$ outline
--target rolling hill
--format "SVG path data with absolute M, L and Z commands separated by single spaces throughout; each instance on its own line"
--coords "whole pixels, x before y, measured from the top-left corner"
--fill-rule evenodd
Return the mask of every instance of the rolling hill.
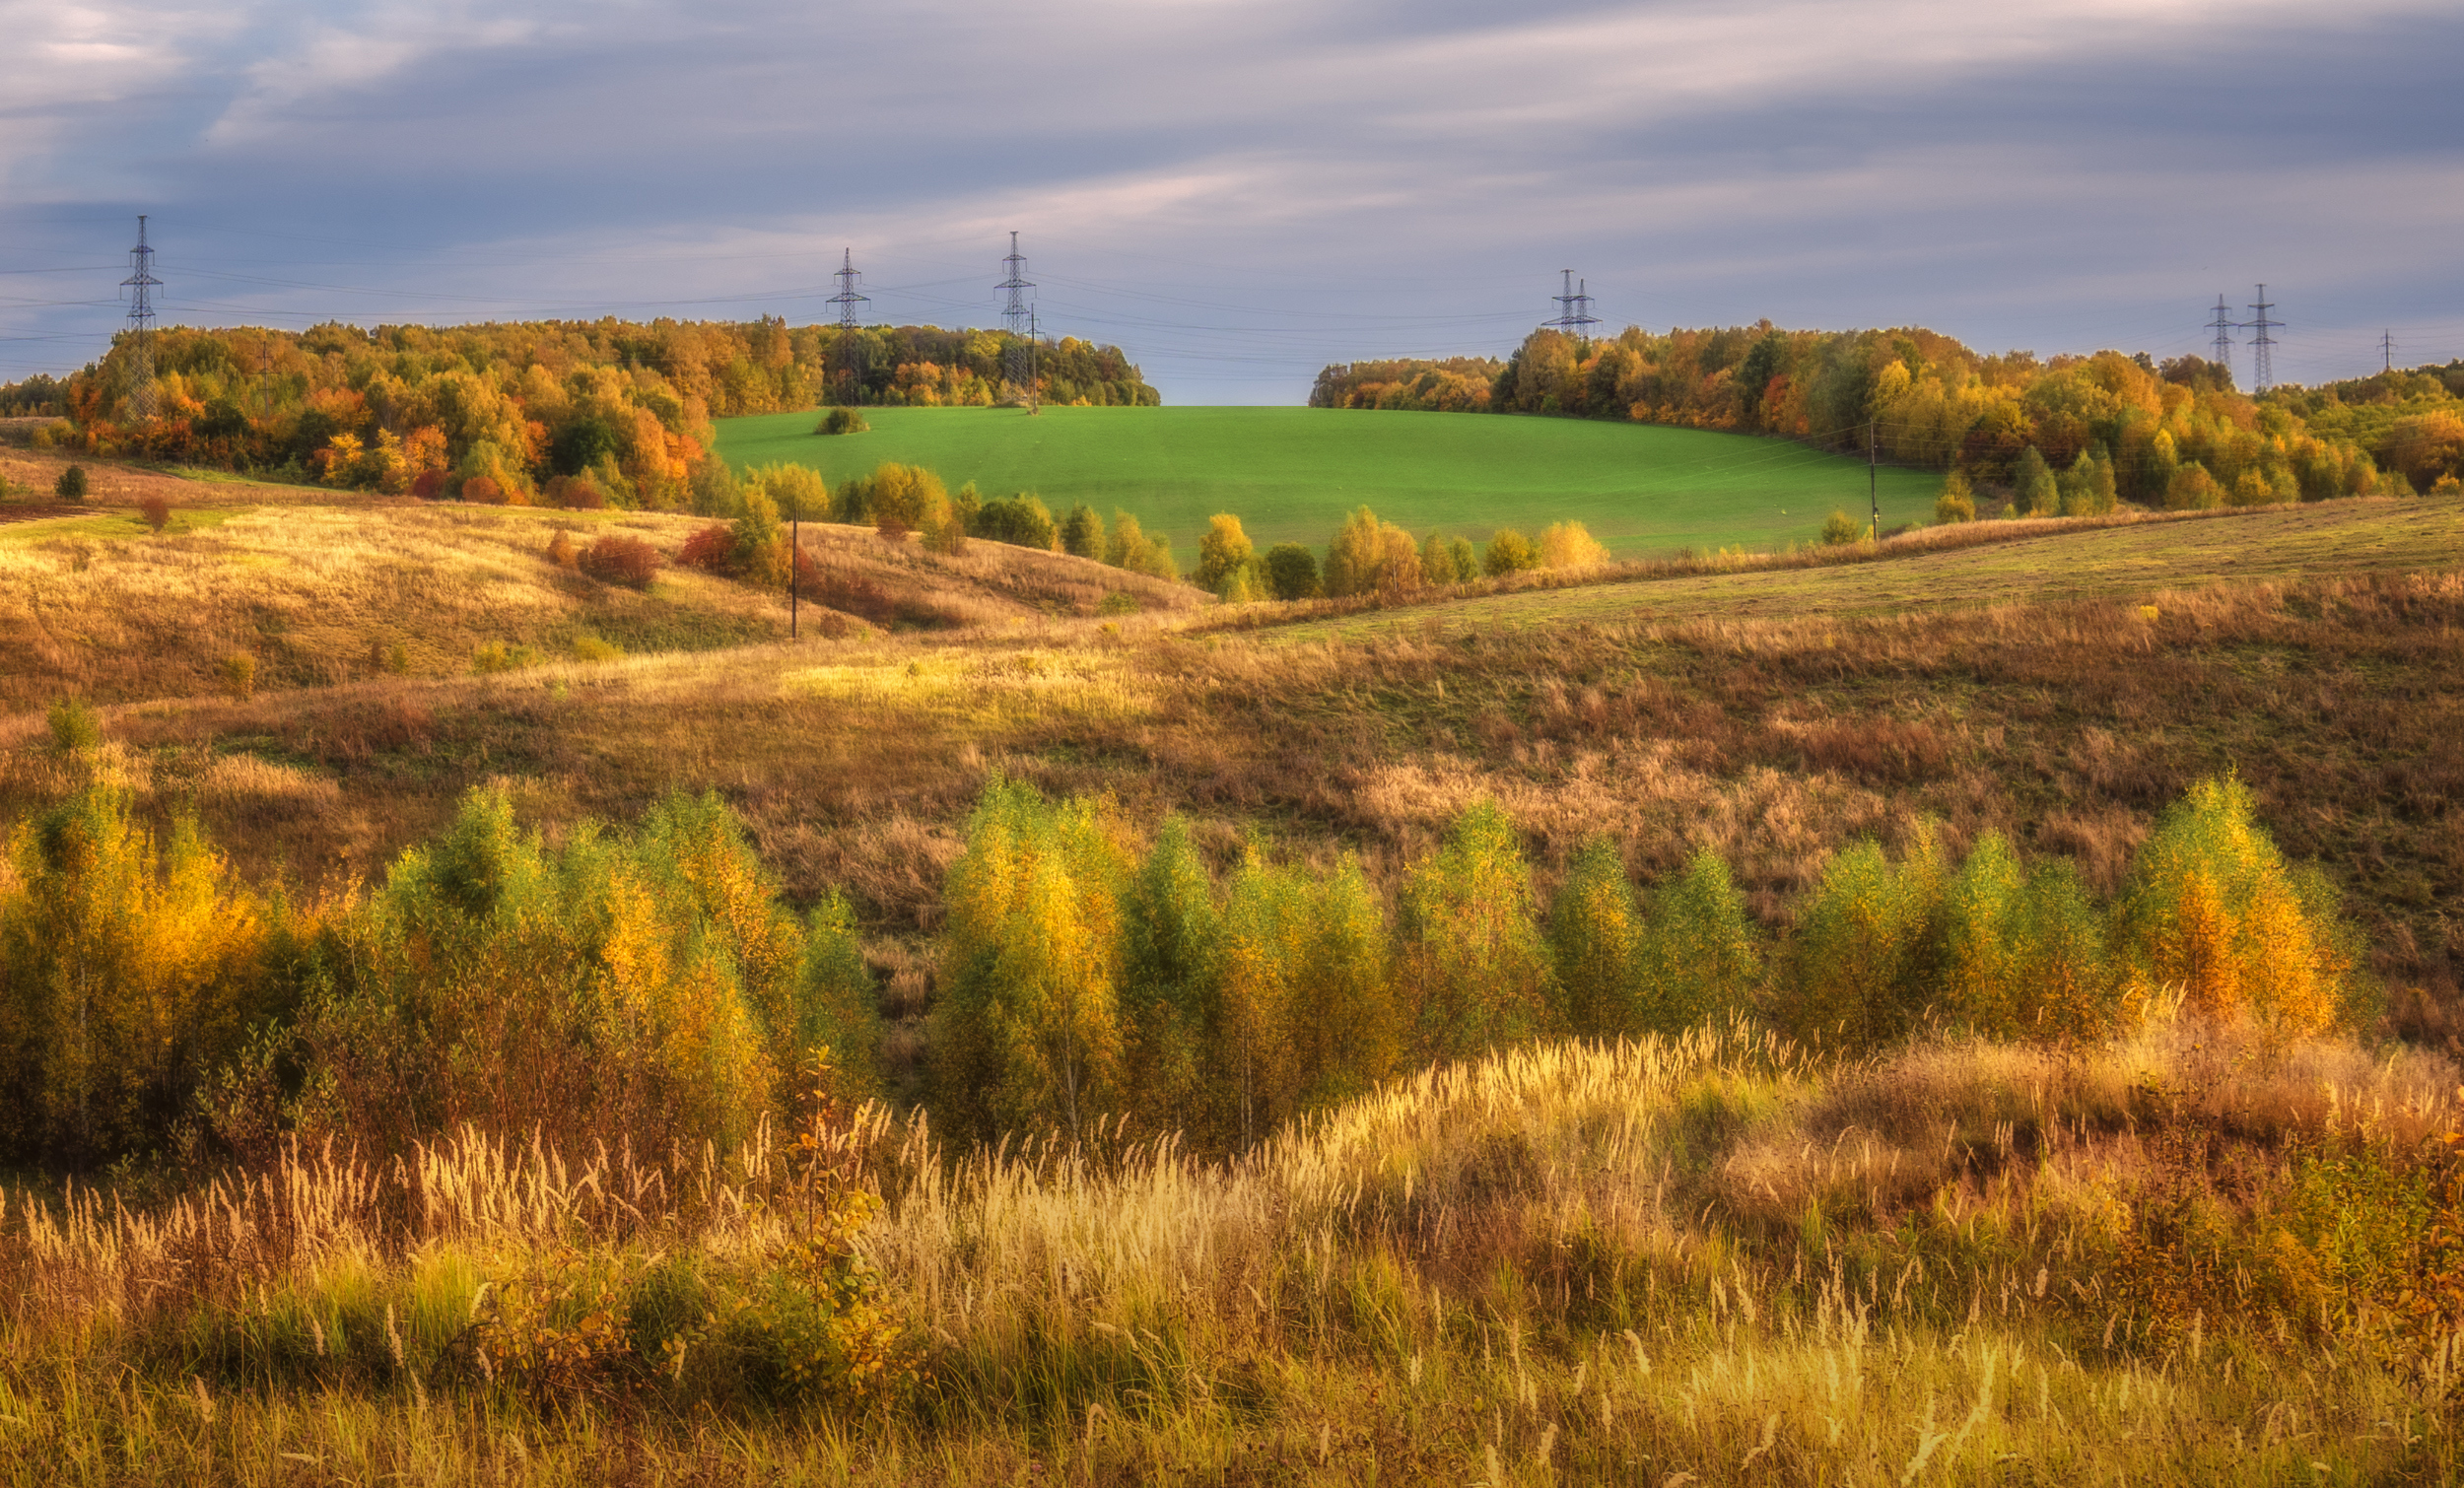
M 1866 510 L 1868 474 L 1862 463 L 1776 440 L 1657 427 L 1404 412 L 1223 407 L 1217 408 L 1048 408 L 1032 419 L 1015 409 L 867 409 L 868 434 L 822 438 L 811 412 L 720 420 L 718 450 L 735 465 L 804 463 L 836 482 L 891 459 L 930 467 L 954 488 L 972 480 L 987 497 L 1033 490 L 1058 512 L 1080 501 L 1109 515 L 1115 507 L 1135 513 L 1148 530 L 1168 533 L 1185 564 L 1211 513 L 1233 511 L 1260 546 L 1286 540 L 1322 546 L 1345 510 L 1362 504 L 1416 532 L 1439 526 L 1480 539 L 1499 525 L 1533 531 L 1554 520 L 1579 520 L 1620 558 L 1742 545 L 1761 549 L 1814 539 L 1829 509 Z M 1879 478 L 1883 526 L 1930 518 L 1940 479 L 1930 471 L 1884 468 Z

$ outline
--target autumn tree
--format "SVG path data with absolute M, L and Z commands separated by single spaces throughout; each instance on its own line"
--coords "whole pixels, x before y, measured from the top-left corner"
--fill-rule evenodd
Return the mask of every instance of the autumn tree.
M 1529 870 L 1509 819 L 1495 803 L 1482 800 L 1458 815 L 1442 846 L 1409 869 L 1402 895 L 1402 977 L 1421 1050 L 1436 1058 L 1466 1058 L 1563 1025 L 1546 944 L 1536 923 Z
M 1228 513 L 1218 513 L 1210 518 L 1208 529 L 1199 540 L 1199 564 L 1193 577 L 1198 585 L 1211 591 L 1219 590 L 1234 572 L 1248 568 L 1255 560 L 1255 550 L 1238 517 Z

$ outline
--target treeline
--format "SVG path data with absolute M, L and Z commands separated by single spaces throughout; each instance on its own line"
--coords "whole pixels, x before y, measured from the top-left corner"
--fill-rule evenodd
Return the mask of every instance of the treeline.
M 2028 450 L 2049 469 L 2068 472 L 2085 456 L 2110 462 L 2119 499 L 2156 507 L 2409 493 L 2464 480 L 2464 371 L 2428 370 L 2253 398 L 2234 390 L 2228 369 L 2191 355 L 2162 363 L 2113 352 L 2039 360 L 2026 352 L 1988 357 L 1923 328 L 1840 332 L 1785 331 L 1767 323 L 1655 334 L 1636 328 L 1597 341 L 1538 330 L 1506 361 L 1369 362 L 1326 368 L 1312 392 L 1312 406 L 1516 413 L 1605 419 L 1780 436 L 1838 450 L 1863 452 L 1870 429 L 1883 457 L 1960 472 L 1973 487 L 2015 491 Z
M 966 850 L 949 872 L 928 1044 L 935 1119 L 976 1136 L 1126 1119 L 1223 1152 L 1407 1070 L 1541 1037 L 1616 1038 L 1733 1015 L 1764 1019 L 1812 1045 L 1853 1055 L 1936 1027 L 2006 1039 L 2093 1040 L 2165 996 L 2289 1037 L 2356 1016 L 2356 950 L 2320 874 L 2281 858 L 2234 781 L 2203 783 L 2161 817 L 2112 904 L 2098 903 L 2065 861 L 2025 862 L 1994 836 L 1955 859 L 1928 836 L 1896 857 L 1868 843 L 1834 854 L 1777 938 L 1751 920 L 1722 859 L 1702 851 L 1666 881 L 1637 886 L 1608 841 L 1585 845 L 1545 906 L 1510 821 L 1492 804 L 1470 806 L 1438 846 L 1382 889 L 1352 858 L 1312 866 L 1252 845 L 1220 876 L 1175 818 L 1144 843 L 1111 807 L 995 779 L 968 824 Z M 380 887 L 310 900 L 240 883 L 190 821 L 149 832 L 118 787 L 103 779 L 14 833 L 0 887 L 0 1159 L 86 1168 L 127 1157 L 259 1158 L 286 1136 L 345 1138 L 380 1154 L 460 1125 L 645 1152 L 736 1140 L 817 1079 L 844 1097 L 875 1089 L 879 1028 L 874 983 L 844 899 L 792 913 L 717 798 L 671 797 L 629 832 L 583 826 L 553 843 L 519 825 L 503 790 L 476 790 L 442 837 L 399 857 Z M 54 720 L 65 751 L 93 737 L 72 709 Z
M 677 508 L 692 505 L 694 483 L 714 469 L 712 418 L 815 407 L 826 401 L 880 404 L 990 404 L 999 397 L 1006 333 L 917 327 L 865 327 L 844 343 L 838 327 L 796 327 L 770 317 L 753 322 L 534 322 L 451 327 L 320 325 L 301 333 L 256 328 L 161 330 L 153 335 L 152 418 L 141 418 L 132 342 L 123 334 L 103 361 L 60 381 L 42 376 L 0 388 L 0 408 L 65 415 L 70 445 L 86 452 L 170 460 L 364 490 L 467 497 L 470 481 L 483 481 L 475 500 L 542 499 L 555 478 L 586 480 L 616 506 Z M 1160 400 L 1118 349 L 1066 338 L 1037 353 L 1037 382 L 1045 402 L 1152 405 Z

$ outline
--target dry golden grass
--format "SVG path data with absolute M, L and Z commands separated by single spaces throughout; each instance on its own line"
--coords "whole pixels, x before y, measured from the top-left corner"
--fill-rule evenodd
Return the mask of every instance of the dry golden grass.
M 649 1162 L 601 1153 L 583 1161 L 465 1136 L 381 1169 L 319 1151 L 153 1208 L 93 1191 L 0 1203 L 0 1480 L 375 1480 L 558 1482 L 689 1476 L 873 1482 L 1251 1480 L 2179 1483 L 2442 1476 L 2458 1467 L 2452 1333 L 2413 1325 L 2330 1278 L 2338 1238 L 2303 1227 L 2290 1155 L 2399 1163 L 2418 1136 L 2455 1123 L 2454 1066 L 2330 1043 L 2271 1051 L 2232 1033 L 2159 1017 L 2133 1040 L 2066 1054 L 1938 1044 L 1828 1076 L 1745 1027 L 1610 1047 L 1543 1046 L 1400 1082 L 1223 1168 L 1191 1163 L 1168 1144 L 940 1154 L 924 1124 L 865 1112 L 850 1132 L 885 1204 L 858 1235 L 917 1349 L 918 1391 L 869 1410 L 669 1416 L 655 1383 L 544 1410 L 453 1367 L 485 1290 L 579 1250 L 611 1275 L 637 1274 L 658 1254 L 742 1252 L 782 1225 L 770 1149 Z M 2182 1193 L 2208 1207 L 2247 1279 L 2177 1314 L 2137 1287 Z M 296 1336 L 287 1373 L 245 1384 L 202 1339 Z

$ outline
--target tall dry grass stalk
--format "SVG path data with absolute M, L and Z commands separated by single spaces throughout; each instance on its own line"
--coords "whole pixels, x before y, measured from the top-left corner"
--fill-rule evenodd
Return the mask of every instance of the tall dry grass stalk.
M 714 1433 L 579 1395 L 550 1410 L 445 1367 L 491 1288 L 519 1283 L 560 1254 L 613 1278 L 650 1276 L 653 1256 L 741 1254 L 793 1226 L 792 1190 L 767 1135 L 740 1152 L 581 1160 L 467 1133 L 381 1168 L 316 1150 L 153 1208 L 88 1188 L 43 1201 L 14 1191 L 0 1214 L 8 1362 L 0 1367 L 0 1460 L 98 1473 L 133 1441 L 168 1474 L 255 1475 L 282 1454 L 438 1479 L 586 1480 L 622 1460 L 664 1472 L 826 1474 L 845 1481 L 971 1481 L 1034 1471 L 1119 1482 L 1174 1471 L 1239 1478 L 1280 1459 L 1291 1477 L 1812 1479 L 1856 1483 L 1976 1480 L 2020 1467 L 2042 1481 L 2148 1483 L 2453 1470 L 2455 1340 L 2442 1318 L 2407 1323 L 2366 1289 L 2282 1293 L 2295 1251 L 2327 1266 L 2335 1242 L 2303 1227 L 2296 1199 L 2334 1164 L 2401 1163 L 2458 1116 L 2452 1065 L 2330 1041 L 2278 1049 L 2229 1028 L 2159 1017 L 2132 1039 L 2072 1052 L 1936 1044 L 1829 1075 L 1744 1024 L 1626 1045 L 1535 1047 L 1403 1080 L 1223 1166 L 1109 1132 L 959 1153 L 874 1108 L 838 1130 L 883 1200 L 856 1243 L 889 1288 L 922 1371 L 914 1394 L 839 1416 L 757 1412 Z M 2240 1302 L 2169 1319 L 2142 1290 L 2159 1218 L 2194 1191 L 2246 1282 Z M 294 1339 L 295 1363 L 247 1389 L 230 1373 L 230 1335 Z

